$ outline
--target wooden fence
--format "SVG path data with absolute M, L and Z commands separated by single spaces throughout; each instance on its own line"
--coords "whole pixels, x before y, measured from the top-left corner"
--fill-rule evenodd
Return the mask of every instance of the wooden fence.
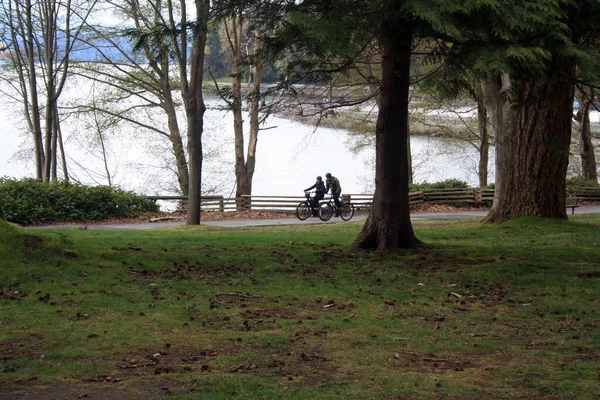
M 218 211 L 222 212 L 226 211 L 225 202 L 225 198 L 222 196 L 201 196 L 201 209 L 205 210 Z M 177 208 L 183 210 L 187 209 L 187 196 L 144 196 L 147 198 L 152 200 L 156 200 L 173 201 L 177 202 Z
M 580 197 L 584 201 L 600 201 L 600 189 L 587 187 L 567 187 L 567 195 L 574 197 Z
M 298 204 L 306 198 L 302 196 L 243 196 L 239 199 L 220 196 L 202 196 L 201 201 L 201 209 L 205 211 L 236 211 L 238 202 L 243 209 L 257 211 L 282 212 L 294 212 Z M 426 189 L 421 191 L 409 193 L 410 206 L 425 202 L 436 203 L 456 203 L 479 204 L 485 201 L 493 201 L 494 189 L 464 188 L 466 189 Z M 344 196 L 351 201 L 358 210 L 368 210 L 372 203 L 373 194 L 345 194 Z M 147 196 L 148 198 L 156 200 L 178 201 L 178 208 L 187 209 L 187 196 Z M 327 195 L 325 200 L 330 199 Z
M 243 196 L 239 199 L 233 198 L 225 198 L 221 196 L 201 196 L 201 209 L 205 211 L 236 211 L 238 202 L 244 210 L 279 212 L 293 212 L 301 201 L 306 199 L 302 196 Z M 467 188 L 461 189 L 426 189 L 416 192 L 409 192 L 409 198 L 410 206 L 425 202 L 432 203 L 441 203 L 480 204 L 493 201 L 494 189 Z M 600 201 L 600 189 L 580 187 L 568 187 L 567 192 L 568 196 L 574 196 L 581 197 L 583 201 Z M 372 203 L 373 194 L 345 194 L 358 210 L 368 210 Z M 151 199 L 178 201 L 180 209 L 187 209 L 187 196 L 146 196 Z M 329 196 L 324 199 L 328 200 Z

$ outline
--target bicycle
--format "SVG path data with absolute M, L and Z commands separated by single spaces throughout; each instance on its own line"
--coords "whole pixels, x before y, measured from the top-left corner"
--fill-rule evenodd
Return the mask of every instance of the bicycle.
M 299 203 L 296 209 L 296 214 L 297 218 L 303 221 L 307 219 L 311 216 L 318 216 L 323 222 L 331 218 L 331 214 L 327 219 L 324 219 L 327 214 L 324 214 L 330 206 L 328 202 L 320 202 L 317 208 L 312 207 L 313 202 L 313 198 L 310 197 L 310 192 L 305 192 L 306 200 Z M 325 208 L 324 212 L 321 208 Z
M 328 202 L 324 203 L 319 207 L 320 217 L 323 221 L 328 221 L 333 215 L 336 211 L 336 216 L 340 216 L 341 220 L 348 221 L 353 217 L 355 209 L 353 204 L 348 201 L 348 202 L 341 201 L 341 206 L 338 208 L 333 199 L 333 196 L 331 196 Z

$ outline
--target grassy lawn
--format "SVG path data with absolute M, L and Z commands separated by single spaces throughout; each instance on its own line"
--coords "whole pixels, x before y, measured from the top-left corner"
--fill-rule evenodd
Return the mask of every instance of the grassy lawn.
M 183 399 L 279 398 L 288 399 L 381 399 L 404 398 L 445 399 L 597 399 L 600 395 L 600 215 L 576 216 L 568 222 L 525 219 L 495 226 L 481 225 L 477 220 L 414 223 L 415 232 L 428 248 L 387 254 L 351 251 L 348 247 L 359 232 L 361 223 L 240 229 L 196 228 L 180 227 L 167 230 L 129 231 L 63 230 L 45 231 L 19 230 L 0 223 L 0 398 L 147 398 L 155 396 Z

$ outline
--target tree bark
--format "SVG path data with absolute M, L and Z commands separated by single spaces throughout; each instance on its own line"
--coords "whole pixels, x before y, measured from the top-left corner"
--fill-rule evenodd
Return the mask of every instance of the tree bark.
M 241 68 L 243 24 L 242 14 L 237 12 L 232 14 L 230 22 L 226 22 L 226 30 L 228 41 L 232 56 L 232 70 L 233 74 L 232 91 L 233 95 L 232 108 L 234 119 L 235 171 L 236 179 L 236 207 L 238 211 L 248 209 L 248 202 L 244 201 L 244 196 L 250 196 L 252 192 L 252 183 L 256 162 L 256 150 L 259 129 L 260 93 L 262 77 L 262 42 L 263 32 L 259 29 L 255 30 L 253 53 L 251 59 L 253 66 L 253 80 L 252 91 L 250 95 L 249 114 L 250 132 L 249 130 L 247 153 L 244 153 L 244 133 L 242 111 L 243 99 L 241 89 L 242 70 Z
M 493 204 L 488 214 L 484 220 L 486 222 L 499 222 L 505 219 L 501 212 L 504 208 L 505 197 L 503 194 L 508 184 L 508 180 L 512 172 L 511 168 L 513 156 L 513 148 L 515 112 L 511 106 L 510 101 L 511 81 L 509 76 L 506 73 L 501 79 L 490 78 L 484 82 L 483 100 L 490 117 L 491 127 L 495 140 L 495 148 L 496 152 L 495 163 L 495 188 Z
M 40 119 L 40 112 L 39 101 L 37 91 L 37 73 L 35 64 L 36 56 L 34 41 L 35 31 L 32 10 L 32 5 L 30 0 L 25 0 L 25 10 L 15 1 L 15 8 L 18 14 L 24 10 L 25 16 L 24 27 L 18 20 L 18 25 L 10 28 L 13 36 L 13 41 L 18 44 L 16 31 L 19 30 L 20 37 L 24 42 L 24 54 L 19 52 L 16 56 L 20 64 L 24 61 L 27 66 L 27 75 L 19 71 L 24 97 L 24 106 L 26 117 L 28 121 L 29 128 L 33 136 L 35 155 L 36 178 L 41 181 L 44 176 L 44 154 L 43 137 Z M 30 103 L 27 99 L 26 92 L 29 89 L 30 99 Z M 28 80 L 28 87 L 23 81 Z
M 254 71 L 253 75 L 252 90 L 249 108 L 249 133 L 247 154 L 246 167 L 246 179 L 248 183 L 248 195 L 252 194 L 252 182 L 256 164 L 256 152 L 258 137 L 260 120 L 261 96 L 261 90 L 263 63 L 263 37 L 265 33 L 259 28 L 255 30 L 254 47 L 254 52 L 252 61 Z
M 594 90 L 592 89 L 579 93 L 578 99 L 579 103 L 579 109 L 577 115 L 577 119 L 579 123 L 580 156 L 581 160 L 582 175 L 585 179 L 597 182 L 598 180 L 597 166 L 595 156 L 594 147 L 592 141 L 592 136 L 590 126 L 589 112 L 594 96 Z
M 155 71 L 159 77 L 160 85 L 160 94 L 162 97 L 161 105 L 167 117 L 167 122 L 169 130 L 169 138 L 175 159 L 178 183 L 183 196 L 189 196 L 189 177 L 188 164 L 180 131 L 177 116 L 175 103 L 172 94 L 172 88 L 169 73 L 170 67 L 168 54 L 165 52 L 161 58 L 161 68 L 156 68 Z
M 190 181 L 188 199 L 188 214 L 186 224 L 191 225 L 200 225 L 201 213 L 200 215 L 201 193 L 202 165 L 203 158 L 202 149 L 203 117 L 206 107 L 204 102 L 202 89 L 203 75 L 203 63 L 204 59 L 210 0 L 195 0 L 197 23 L 191 49 L 191 63 L 189 89 L 185 91 L 184 99 L 187 119 L 188 135 L 188 148 Z
M 381 97 L 376 129 L 376 165 L 375 190 L 372 207 L 368 218 L 361 232 L 353 244 L 353 248 L 384 250 L 402 248 L 413 248 L 421 244 L 414 234 L 410 219 L 408 183 L 409 179 L 407 146 L 408 128 L 408 100 L 409 96 L 412 32 L 407 29 L 384 27 L 382 46 L 383 53 Z
M 242 78 L 241 61 L 243 19 L 241 13 L 236 10 L 225 24 L 227 37 L 231 53 L 233 82 L 232 80 L 232 92 L 233 98 L 231 104 L 233 115 L 235 156 L 236 196 L 236 208 L 239 212 L 244 209 L 244 204 L 242 195 L 250 195 L 250 184 L 247 179 L 244 143 L 244 134 L 242 110 L 242 101 L 241 82 Z
M 477 94 L 478 114 L 479 142 L 479 166 L 478 170 L 479 184 L 480 188 L 487 186 L 488 182 L 489 143 L 488 120 L 487 111 L 483 99 L 483 88 L 478 83 L 476 91 Z
M 571 77 L 574 71 L 574 63 L 567 61 L 561 61 L 556 63 L 546 80 L 535 82 L 519 82 L 509 91 L 506 78 L 503 92 L 509 92 L 513 96 L 513 101 L 507 101 L 507 97 L 500 101 L 503 121 L 498 122 L 498 113 L 492 117 L 494 126 L 501 127 L 496 137 L 496 183 L 494 204 L 485 221 L 490 222 L 498 222 L 525 216 L 532 216 L 546 218 L 566 218 L 565 200 L 567 195 L 565 186 L 571 130 L 573 87 Z

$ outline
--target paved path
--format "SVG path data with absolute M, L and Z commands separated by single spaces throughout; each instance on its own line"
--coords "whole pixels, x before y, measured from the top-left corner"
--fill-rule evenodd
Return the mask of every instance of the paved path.
M 332 218 L 330 221 L 324 222 L 315 217 L 302 222 L 296 218 L 264 219 L 236 219 L 216 221 L 202 221 L 202 225 L 225 227 L 249 227 L 272 226 L 297 225 L 318 224 L 345 223 L 340 218 Z M 54 228 L 108 230 L 129 230 L 152 229 L 184 225 L 184 221 L 173 221 L 171 222 L 141 223 L 125 224 L 106 224 L 90 225 L 80 224 L 58 225 L 39 227 L 31 227 L 27 229 L 43 229 Z M 459 211 L 457 212 L 425 213 L 415 213 L 411 214 L 411 221 L 430 220 L 443 220 L 477 218 L 482 218 L 487 215 L 487 211 Z M 576 214 L 581 214 L 600 213 L 600 206 L 582 206 L 574 210 Z M 367 215 L 357 215 L 350 221 L 359 221 L 366 220 Z

